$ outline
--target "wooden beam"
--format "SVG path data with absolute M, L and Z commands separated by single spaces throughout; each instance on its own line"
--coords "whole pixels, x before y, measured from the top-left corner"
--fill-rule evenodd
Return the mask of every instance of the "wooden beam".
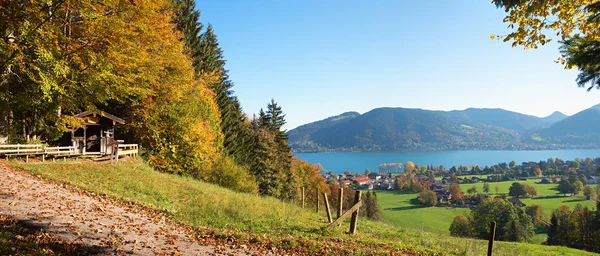
M 319 210 L 320 201 L 319 192 L 319 188 L 316 188 L 316 195 L 315 193 L 316 199 L 316 211 L 318 214 Z
M 328 200 L 327 195 L 324 191 L 323 196 L 325 203 L 327 216 L 328 218 L 328 222 L 331 223 L 333 222 L 331 213 L 330 208 L 330 206 Z
M 86 136 L 87 134 L 86 129 L 87 131 L 87 127 L 84 127 L 84 131 L 83 148 L 82 155 L 86 155 L 87 141 L 87 136 Z
M 359 207 L 358 206 L 352 215 L 352 216 L 350 224 L 350 228 L 349 233 L 354 235 L 355 233 L 356 235 L 356 229 L 358 218 L 359 211 Z M 355 192 L 355 203 L 358 204 L 358 202 L 361 202 L 361 191 L 359 190 Z
M 338 200 L 337 217 L 338 218 L 340 218 L 342 214 L 343 210 L 343 187 L 340 187 L 339 189 Z M 340 224 L 341 226 L 341 223 Z
M 305 187 L 302 187 L 302 208 L 305 208 Z
M 329 225 L 326 229 L 326 230 L 330 230 L 336 226 L 340 225 L 343 221 L 345 219 L 348 217 L 362 205 L 362 201 L 358 201 L 360 202 L 354 205 L 354 206 L 344 213 L 337 219 Z
M 488 243 L 488 250 L 487 254 L 488 256 L 492 256 L 493 252 L 493 246 L 495 238 L 496 226 L 496 222 L 494 221 L 492 221 L 490 225 L 490 235 Z

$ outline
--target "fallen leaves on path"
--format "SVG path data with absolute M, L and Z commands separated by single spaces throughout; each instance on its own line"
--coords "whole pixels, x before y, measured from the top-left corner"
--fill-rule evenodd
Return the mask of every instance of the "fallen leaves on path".
M 11 223 L 18 223 L 23 230 L 35 230 L 43 232 L 37 235 L 57 243 L 68 244 L 67 252 L 77 250 L 75 254 L 84 253 L 154 255 L 207 255 L 218 254 L 227 255 L 252 254 L 250 248 L 237 247 L 225 245 L 217 240 L 198 240 L 198 233 L 191 228 L 177 223 L 159 212 L 142 208 L 130 203 L 117 202 L 109 198 L 79 190 L 69 186 L 53 183 L 22 172 L 0 166 L 0 203 L 0 215 Z

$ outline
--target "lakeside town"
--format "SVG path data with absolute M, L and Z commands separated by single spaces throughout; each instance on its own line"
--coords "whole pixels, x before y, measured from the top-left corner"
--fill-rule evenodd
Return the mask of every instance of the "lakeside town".
M 363 175 L 347 171 L 341 174 L 335 174 L 331 172 L 321 172 L 322 176 L 331 184 L 336 183 L 340 186 L 364 190 L 402 190 L 416 192 L 427 190 L 435 192 L 437 201 L 451 203 L 452 199 L 451 187 L 452 183 L 463 184 L 475 184 L 482 183 L 489 188 L 489 183 L 508 181 L 526 181 L 530 179 L 536 179 L 535 183 L 544 184 L 560 184 L 563 179 L 569 183 L 580 182 L 584 186 L 598 184 L 599 174 L 598 169 L 600 158 L 577 159 L 570 161 L 550 158 L 546 161 L 532 162 L 525 162 L 520 165 L 513 161 L 509 163 L 500 163 L 496 165 L 482 168 L 476 165 L 468 167 L 463 165 L 446 169 L 440 166 L 434 166 L 416 165 L 410 161 L 404 165 L 405 169 L 402 172 L 403 163 L 380 164 L 378 172 L 371 172 L 368 168 Z M 568 187 L 564 190 L 565 194 L 579 192 L 582 188 L 577 191 L 570 191 Z M 408 189 L 403 188 L 403 183 L 410 183 Z M 495 193 L 499 194 L 497 186 Z

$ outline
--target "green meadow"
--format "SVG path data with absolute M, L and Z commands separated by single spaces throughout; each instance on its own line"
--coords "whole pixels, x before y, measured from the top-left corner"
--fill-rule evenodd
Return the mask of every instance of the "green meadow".
M 385 221 L 393 225 L 400 227 L 407 227 L 428 232 L 435 232 L 449 234 L 449 227 L 454 217 L 459 214 L 467 214 L 471 211 L 467 208 L 435 207 L 423 207 L 418 204 L 417 197 L 417 193 L 406 193 L 395 191 L 377 191 L 378 201 L 383 211 L 383 216 Z M 553 210 L 565 205 L 569 206 L 572 209 L 578 204 L 595 209 L 595 203 L 585 198 L 581 193 L 575 196 L 565 196 L 559 193 L 557 189 L 557 184 L 537 184 L 541 179 L 529 179 L 525 181 L 516 181 L 490 182 L 490 190 L 488 194 L 508 195 L 510 186 L 515 182 L 532 185 L 538 190 L 538 196 L 533 198 L 521 198 L 522 202 L 527 205 L 533 205 L 538 204 L 542 206 L 545 214 L 549 218 Z M 536 229 L 536 235 L 533 239 L 533 243 L 542 243 L 546 238 L 547 229 Z M 465 192 L 474 185 L 479 193 L 483 193 L 483 183 L 476 183 L 472 184 L 461 184 L 461 189 Z M 484 179 L 488 175 L 479 175 Z M 496 193 L 495 187 L 498 187 L 498 193 Z

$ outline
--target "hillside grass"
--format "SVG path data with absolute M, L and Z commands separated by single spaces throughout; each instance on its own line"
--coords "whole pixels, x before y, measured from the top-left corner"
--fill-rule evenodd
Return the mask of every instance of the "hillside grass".
M 199 232 L 209 232 L 231 234 L 241 240 L 258 243 L 266 240 L 278 247 L 292 249 L 302 248 L 301 252 L 307 254 L 389 254 L 393 252 L 428 254 L 479 255 L 485 254 L 487 250 L 487 241 L 455 238 L 448 235 L 428 232 L 417 229 L 359 219 L 357 236 L 345 234 L 348 228 L 347 223 L 331 232 L 323 231 L 326 226 L 325 213 L 318 213 L 272 198 L 239 193 L 189 178 L 157 172 L 140 160 L 120 161 L 117 166 L 106 163 L 78 162 L 54 163 L 38 163 L 24 164 L 20 162 L 11 162 L 11 166 L 54 181 L 70 184 L 89 191 L 110 196 L 117 199 L 130 201 L 164 211 L 179 221 L 198 228 Z M 562 247 L 554 247 L 520 243 L 496 242 L 495 255 L 593 255 L 583 251 Z

